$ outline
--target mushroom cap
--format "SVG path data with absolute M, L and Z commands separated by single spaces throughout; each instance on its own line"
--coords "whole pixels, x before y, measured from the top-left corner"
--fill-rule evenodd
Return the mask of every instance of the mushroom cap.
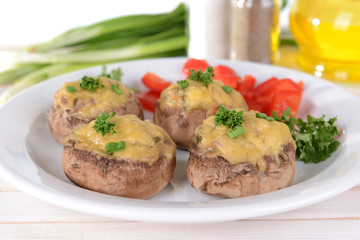
M 162 92 L 154 113 L 154 123 L 164 128 L 173 139 L 179 148 L 188 150 L 190 146 L 195 129 L 202 124 L 202 121 L 208 117 L 214 115 L 219 108 L 223 105 L 231 109 L 235 108 L 248 109 L 245 101 L 241 94 L 234 90 L 229 93 L 226 93 L 223 88 L 224 84 L 220 81 L 215 80 L 215 81 L 207 86 L 200 82 L 188 80 L 189 86 L 181 90 L 178 84 L 173 84 Z
M 110 116 L 107 121 L 113 124 L 113 128 L 108 133 L 104 134 L 95 130 L 95 120 L 81 126 L 77 129 L 65 139 L 62 163 L 64 172 L 69 179 L 76 184 L 85 188 L 103 193 L 124 197 L 145 199 L 151 197 L 159 192 L 168 184 L 172 177 L 174 172 L 176 159 L 176 145 L 164 129 L 154 124 L 149 120 L 142 121 L 134 115 L 126 115 L 122 116 Z M 109 143 L 117 143 L 123 141 L 124 147 L 117 150 L 109 154 L 105 150 Z
M 267 166 L 264 172 L 260 171 L 258 167 L 248 162 L 240 163 L 233 165 L 227 160 L 222 157 L 205 158 L 197 155 L 196 146 L 192 143 L 191 151 L 187 167 L 187 176 L 192 186 L 199 191 L 208 194 L 218 196 L 233 198 L 243 197 L 253 195 L 269 192 L 281 189 L 290 186 L 293 181 L 295 173 L 295 149 L 294 144 L 290 143 L 285 145 L 281 153 L 279 153 L 280 163 L 279 165 L 273 156 L 267 155 L 263 156 Z
M 241 115 L 243 119 L 241 125 L 243 133 L 233 138 L 229 135 L 230 129 L 218 122 L 216 124 L 214 116 L 209 117 L 195 130 L 195 134 L 190 149 L 190 156 L 187 168 L 187 175 L 193 187 L 202 192 L 214 195 L 235 198 L 268 192 L 280 189 L 288 186 L 293 182 L 295 171 L 295 156 L 296 146 L 289 129 L 284 123 L 258 118 L 255 111 L 243 111 L 242 113 L 238 111 Z
M 170 160 L 165 158 L 165 156 L 160 155 L 158 160 L 150 166 L 148 163 L 136 161 L 132 159 L 128 159 L 108 158 L 104 156 L 100 156 L 89 151 L 76 149 L 73 145 L 64 146 L 63 157 L 63 169 L 65 174 L 72 182 L 81 187 L 98 192 L 122 197 L 142 199 L 146 199 L 155 195 L 165 188 L 170 181 L 174 172 L 176 161 L 175 154 Z
M 120 82 L 104 77 L 100 77 L 100 83 L 105 86 L 102 88 L 97 88 L 94 92 L 81 88 L 78 81 L 65 83 L 54 95 L 54 103 L 48 118 L 50 130 L 55 140 L 62 144 L 66 136 L 70 135 L 73 130 L 80 126 L 93 120 L 102 112 L 114 112 L 118 115 L 133 114 L 143 120 L 143 108 L 133 92 Z M 112 89 L 112 85 L 116 85 L 124 94 L 119 95 Z M 74 92 L 68 92 L 67 89 L 68 85 L 78 89 Z

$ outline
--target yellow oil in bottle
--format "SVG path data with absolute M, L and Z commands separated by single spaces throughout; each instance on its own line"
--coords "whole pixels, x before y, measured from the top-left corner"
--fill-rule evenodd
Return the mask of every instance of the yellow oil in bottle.
M 290 12 L 290 27 L 293 35 L 299 47 L 299 52 L 298 62 L 305 71 L 312 73 L 316 76 L 340 82 L 355 83 L 360 83 L 360 0 L 296 0 L 293 5 Z

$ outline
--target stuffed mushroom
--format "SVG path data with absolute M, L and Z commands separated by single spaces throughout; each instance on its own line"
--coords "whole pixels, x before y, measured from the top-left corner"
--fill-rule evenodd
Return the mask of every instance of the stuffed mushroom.
M 190 155 L 187 167 L 187 176 L 193 187 L 199 191 L 205 193 L 218 196 L 234 198 L 270 192 L 290 186 L 294 178 L 295 170 L 295 154 L 296 146 L 293 140 L 289 129 L 285 124 L 278 122 L 254 111 L 230 111 L 225 108 L 221 108 L 215 116 L 210 117 L 204 121 L 203 125 L 199 126 L 196 130 L 190 150 Z
M 65 139 L 62 161 L 65 175 L 74 183 L 81 187 L 102 193 L 130 198 L 146 199 L 158 193 L 168 184 L 172 177 L 174 172 L 176 159 L 175 155 L 177 147 L 165 130 L 148 120 L 143 121 L 134 115 L 114 116 L 114 113 L 103 113 L 96 119 L 87 124 L 81 126 Z
M 202 71 L 196 72 L 192 71 L 189 79 L 180 81 L 170 86 L 162 92 L 154 113 L 154 123 L 159 125 L 165 129 L 176 143 L 178 148 L 185 149 L 189 149 L 195 129 L 202 124 L 203 120 L 210 116 L 214 115 L 218 109 L 223 105 L 229 108 L 239 108 L 247 110 L 246 103 L 241 95 L 230 87 L 225 85 L 220 81 L 212 80 L 212 68 L 209 67 L 204 73 Z
M 98 77 L 94 78 L 85 76 L 78 81 L 65 83 L 55 94 L 53 106 L 49 115 L 49 124 L 52 135 L 61 145 L 66 137 L 76 128 L 95 119 L 100 112 L 114 112 L 119 115 L 132 114 L 136 115 L 143 120 L 143 110 L 140 103 L 132 91 L 120 82 L 104 77 Z

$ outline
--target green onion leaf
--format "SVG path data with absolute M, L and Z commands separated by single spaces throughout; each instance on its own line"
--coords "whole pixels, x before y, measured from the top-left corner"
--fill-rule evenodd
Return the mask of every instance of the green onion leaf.
M 229 132 L 228 133 L 229 136 L 233 139 L 247 132 L 245 130 L 242 126 L 239 126 Z
M 233 90 L 233 88 L 229 86 L 225 85 L 226 86 L 222 86 L 222 89 L 228 94 L 232 92 Z
M 180 80 L 176 82 L 178 83 L 180 89 L 183 89 L 189 86 L 189 85 L 188 81 L 184 80 Z
M 122 95 L 124 93 L 118 88 L 120 87 L 116 84 L 112 84 L 111 86 L 115 93 L 119 95 Z
M 159 142 L 160 140 L 161 142 L 161 137 L 157 136 L 156 136 L 153 138 L 155 143 Z
M 72 93 L 77 91 L 77 89 L 73 86 L 67 86 L 66 88 L 68 92 Z
M 270 117 L 263 113 L 256 113 L 256 117 L 262 119 L 264 119 L 270 121 L 274 121 L 276 120 L 272 117 Z
M 29 47 L 25 50 L 10 55 L 16 66 L 0 74 L 0 84 L 14 82 L 15 84 L 6 90 L 0 97 L 0 105 L 4 102 L 17 93 L 30 86 L 47 79 L 69 72 L 97 65 L 103 65 L 114 62 L 144 58 L 152 58 L 178 56 L 186 55 L 186 49 L 188 45 L 189 38 L 186 27 L 187 15 L 188 12 L 185 4 L 180 4 L 175 10 L 169 13 L 150 15 L 142 15 L 124 16 L 107 20 L 90 25 L 73 29 L 70 30 L 45 43 L 35 45 Z M 108 77 L 115 80 L 120 80 L 120 71 L 117 69 L 107 72 L 103 69 L 104 74 L 109 75 Z M 95 91 L 91 87 L 89 91 Z M 83 88 L 78 87 L 78 91 Z
M 107 154 L 111 154 L 115 152 L 120 151 L 125 149 L 125 143 L 124 141 L 121 141 L 117 142 L 110 142 L 106 144 L 105 149 L 105 153 Z

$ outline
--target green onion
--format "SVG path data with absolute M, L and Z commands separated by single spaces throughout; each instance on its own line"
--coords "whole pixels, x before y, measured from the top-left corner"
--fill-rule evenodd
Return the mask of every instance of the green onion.
M 0 84 L 4 84 L 9 83 L 15 80 L 39 69 L 47 65 L 30 64 L 26 64 L 28 65 L 20 65 L 16 67 L 0 73 Z
M 107 154 L 111 154 L 115 152 L 120 151 L 125 149 L 125 143 L 124 141 L 121 141 L 117 142 L 110 142 L 106 144 L 105 149 L 105 153 Z
M 27 75 L 20 79 L 12 86 L 2 93 L 0 97 L 0 104 L 2 104 L 8 100 L 8 99 L 16 94 L 21 91 L 37 83 L 64 73 L 70 72 L 87 67 L 92 66 L 88 64 L 57 64 L 53 65 L 50 65 L 42 68 Z
M 226 86 L 222 86 L 222 89 L 228 94 L 232 92 L 233 90 L 233 88 L 229 86 L 225 85 Z
M 188 42 L 188 36 L 178 36 L 171 38 L 149 43 L 140 43 L 132 45 L 117 49 L 108 49 L 92 50 L 80 52 L 68 53 L 61 54 L 51 53 L 46 54 L 36 53 L 19 53 L 17 60 L 20 63 L 37 63 L 41 64 L 60 63 L 83 63 L 106 62 L 118 61 L 144 57 L 150 55 L 158 53 L 163 53 L 180 49 L 184 48 Z
M 239 126 L 229 132 L 228 133 L 229 136 L 233 139 L 247 132 L 245 130 L 242 126 Z
M 154 142 L 157 143 L 157 142 L 161 141 L 161 137 L 157 136 L 154 137 Z
M 256 113 L 256 117 L 262 119 L 264 119 L 270 121 L 274 121 L 276 120 L 272 117 L 268 117 L 265 113 Z
M 68 92 L 72 93 L 77 91 L 77 89 L 73 86 L 67 86 L 66 88 Z
M 120 87 L 116 84 L 112 84 L 111 86 L 115 93 L 119 95 L 122 95 L 124 93 L 118 88 Z
M 120 17 L 108 20 L 84 27 L 73 29 L 61 35 L 46 43 L 35 45 L 30 48 L 33 51 L 42 52 L 61 48 L 83 42 L 102 36 L 121 31 L 126 31 L 138 28 L 150 28 L 154 26 L 159 26 L 159 25 L 168 23 L 170 21 L 177 21 L 177 18 L 183 17 L 185 12 L 185 4 L 180 4 L 175 10 L 167 14 L 149 15 L 137 15 Z
M 15 67 L 9 70 L 0 73 L 0 84 L 16 83 L 1 95 L 0 100 L 0 104 L 24 89 L 32 85 L 58 75 L 84 68 L 97 65 L 102 65 L 114 62 L 137 59 L 178 56 L 185 56 L 188 43 L 188 37 L 186 27 L 187 12 L 184 4 L 180 4 L 173 12 L 154 15 L 137 15 L 120 17 L 108 20 L 87 26 L 73 29 L 59 36 L 48 42 L 29 47 L 27 51 L 23 51 L 12 55 L 10 61 L 15 63 Z M 108 77 L 115 80 L 121 80 L 122 72 L 112 70 Z

